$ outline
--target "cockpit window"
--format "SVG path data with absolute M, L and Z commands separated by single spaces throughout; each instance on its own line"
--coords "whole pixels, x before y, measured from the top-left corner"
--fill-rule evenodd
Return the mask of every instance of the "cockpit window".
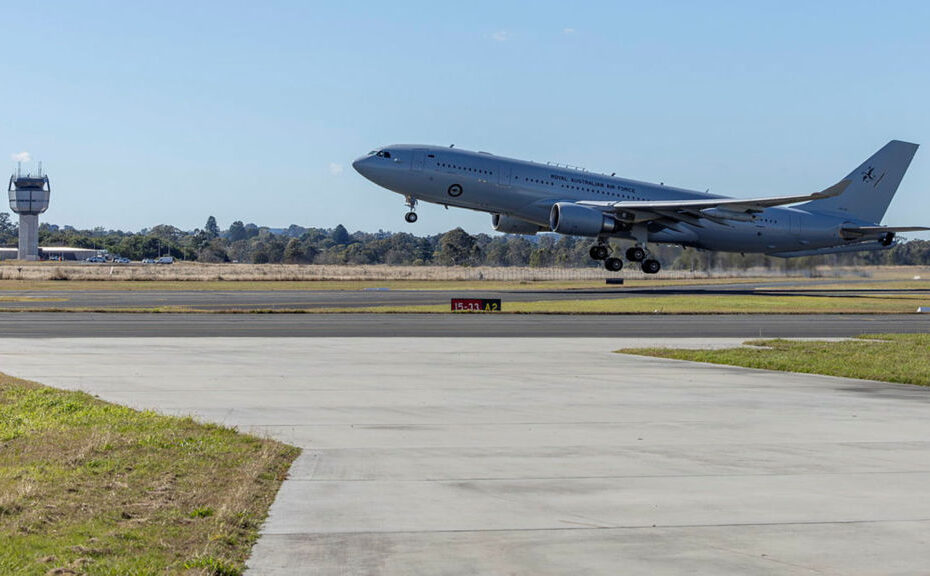
M 385 150 L 382 150 L 377 152 L 377 156 L 380 157 L 387 158 L 391 158 L 391 153 Z

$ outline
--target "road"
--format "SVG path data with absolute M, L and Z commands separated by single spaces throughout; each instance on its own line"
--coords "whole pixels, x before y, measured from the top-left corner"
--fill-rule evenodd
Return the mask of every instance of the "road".
M 58 338 L 65 337 L 341 337 L 425 337 L 448 336 L 491 337 L 720 337 L 742 338 L 765 337 L 846 337 L 878 332 L 930 332 L 930 315 L 610 315 L 409 314 L 254 314 L 61 313 L 30 312 L 26 313 L 0 313 L 0 337 Z

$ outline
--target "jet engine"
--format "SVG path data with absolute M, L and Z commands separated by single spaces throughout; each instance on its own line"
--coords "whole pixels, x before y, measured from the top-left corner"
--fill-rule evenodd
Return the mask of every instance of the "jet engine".
M 492 226 L 495 231 L 511 234 L 534 235 L 542 229 L 539 225 L 506 215 L 496 214 L 492 214 Z
M 550 212 L 550 227 L 553 232 L 566 235 L 587 236 L 596 236 L 615 232 L 621 228 L 620 223 L 613 217 L 597 209 L 568 202 L 558 202 L 553 205 Z

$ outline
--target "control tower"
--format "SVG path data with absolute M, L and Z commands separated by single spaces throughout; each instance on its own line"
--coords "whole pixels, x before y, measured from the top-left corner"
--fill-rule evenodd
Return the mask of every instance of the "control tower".
M 50 185 L 48 177 L 42 173 L 41 163 L 39 163 L 38 174 L 21 174 L 21 164 L 18 164 L 16 174 L 11 175 L 8 188 L 10 208 L 19 215 L 19 232 L 18 259 L 22 260 L 35 261 L 39 259 L 38 250 L 38 215 L 46 211 L 49 205 Z

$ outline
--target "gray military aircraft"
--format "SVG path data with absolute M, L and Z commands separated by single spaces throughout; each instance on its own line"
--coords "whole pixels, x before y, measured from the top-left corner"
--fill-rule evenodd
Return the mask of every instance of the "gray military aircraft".
M 608 238 L 620 238 L 634 241 L 625 253 L 627 261 L 639 262 L 643 273 L 655 274 L 662 265 L 649 254 L 648 243 L 673 244 L 701 249 L 789 257 L 889 248 L 895 244 L 896 233 L 930 229 L 925 227 L 891 227 L 879 225 L 919 145 L 893 140 L 840 181 L 822 191 L 810 194 L 757 198 L 733 198 L 609 176 L 557 164 L 540 164 L 448 147 L 420 145 L 395 145 L 376 150 L 352 162 L 356 171 L 379 186 L 403 195 L 409 208 L 404 218 L 411 223 L 417 221 L 416 207 L 418 200 L 491 213 L 493 229 L 500 232 L 531 235 L 544 231 L 597 239 L 590 251 L 591 258 L 602 261 L 607 270 L 620 271 L 624 261 L 612 255 Z

